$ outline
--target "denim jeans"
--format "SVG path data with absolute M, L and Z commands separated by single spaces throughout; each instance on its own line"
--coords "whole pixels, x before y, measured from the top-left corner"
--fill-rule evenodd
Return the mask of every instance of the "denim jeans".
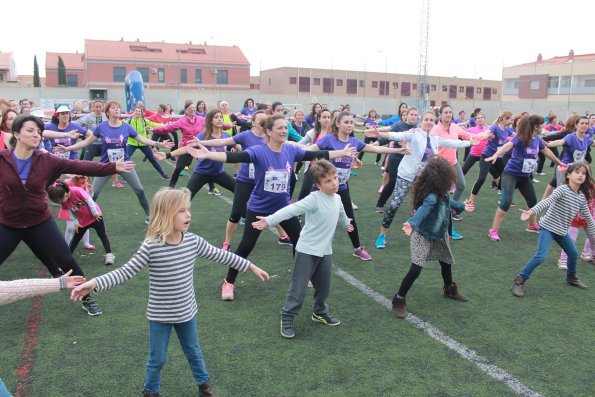
M 545 259 L 552 242 L 555 241 L 566 253 L 568 257 L 567 264 L 567 275 L 572 275 L 576 274 L 576 265 L 578 254 L 578 252 L 572 239 L 568 234 L 561 236 L 554 233 L 542 227 L 539 233 L 537 252 L 529 261 L 518 275 L 525 280 L 529 278 L 531 274 Z
M 150 344 L 150 350 L 147 363 L 145 384 L 143 389 L 151 393 L 156 393 L 160 391 L 160 372 L 166 361 L 169 341 L 172 328 L 174 327 L 184 353 L 189 363 L 196 384 L 201 385 L 208 381 L 209 377 L 207 371 L 199 342 L 196 318 L 195 316 L 190 320 L 183 323 L 160 323 L 149 320 Z

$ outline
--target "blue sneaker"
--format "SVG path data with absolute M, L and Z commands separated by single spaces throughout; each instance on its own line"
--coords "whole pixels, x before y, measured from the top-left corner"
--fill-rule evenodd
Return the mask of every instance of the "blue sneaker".
M 379 234 L 374 245 L 376 249 L 381 249 L 385 248 L 385 243 L 386 243 L 384 234 Z
M 463 236 L 457 232 L 455 230 L 453 226 L 451 229 L 451 238 L 454 240 L 459 240 L 463 239 Z

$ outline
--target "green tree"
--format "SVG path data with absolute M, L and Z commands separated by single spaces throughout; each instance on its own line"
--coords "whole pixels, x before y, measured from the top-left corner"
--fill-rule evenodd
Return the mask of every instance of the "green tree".
M 58 84 L 62 86 L 66 86 L 66 71 L 64 63 L 61 57 L 62 56 L 58 56 Z
M 39 69 L 37 61 L 36 54 L 34 57 L 34 65 L 33 82 L 33 86 L 36 87 L 41 87 L 39 72 Z

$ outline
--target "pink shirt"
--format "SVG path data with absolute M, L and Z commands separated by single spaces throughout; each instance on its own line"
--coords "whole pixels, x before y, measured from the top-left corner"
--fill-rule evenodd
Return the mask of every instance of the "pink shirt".
M 470 155 L 477 157 L 481 157 L 483 151 L 487 144 L 488 140 L 487 138 L 485 139 L 480 141 L 479 145 L 471 146 L 470 153 L 469 151 Z M 485 125 L 483 127 L 477 126 L 467 129 L 467 132 L 471 134 L 478 134 L 486 131 L 490 129 Z
M 442 123 L 438 123 L 437 125 L 432 128 L 431 133 L 438 136 L 442 138 L 456 140 L 460 139 L 465 140 L 470 140 L 470 134 L 454 123 L 450 123 L 450 126 L 448 130 L 446 128 Z M 457 148 L 452 148 L 440 146 L 438 150 L 439 156 L 443 157 L 453 165 L 457 164 L 457 157 L 456 159 Z
M 62 208 L 73 213 L 76 217 L 80 226 L 85 227 L 95 222 L 95 214 L 101 214 L 101 209 L 92 199 L 88 193 L 83 189 L 72 185 L 70 188 L 70 195 L 67 201 L 61 204 Z
M 161 127 L 155 127 L 154 130 L 155 133 L 163 135 L 174 131 L 180 129 L 182 133 L 182 139 L 181 137 L 180 147 L 186 146 L 188 141 L 189 141 L 196 137 L 199 133 L 203 132 L 205 124 L 205 118 L 199 116 L 197 114 L 192 122 L 187 115 L 178 120 L 172 123 L 167 124 Z

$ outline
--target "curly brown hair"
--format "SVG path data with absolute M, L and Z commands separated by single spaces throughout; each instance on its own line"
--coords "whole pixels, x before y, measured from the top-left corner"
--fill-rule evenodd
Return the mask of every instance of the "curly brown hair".
M 413 207 L 418 208 L 423 202 L 426 196 L 430 194 L 435 194 L 438 198 L 447 197 L 449 192 L 456 180 L 456 175 L 453 167 L 448 161 L 441 157 L 434 155 L 431 156 L 422 172 L 416 177 L 412 188 L 413 192 Z

